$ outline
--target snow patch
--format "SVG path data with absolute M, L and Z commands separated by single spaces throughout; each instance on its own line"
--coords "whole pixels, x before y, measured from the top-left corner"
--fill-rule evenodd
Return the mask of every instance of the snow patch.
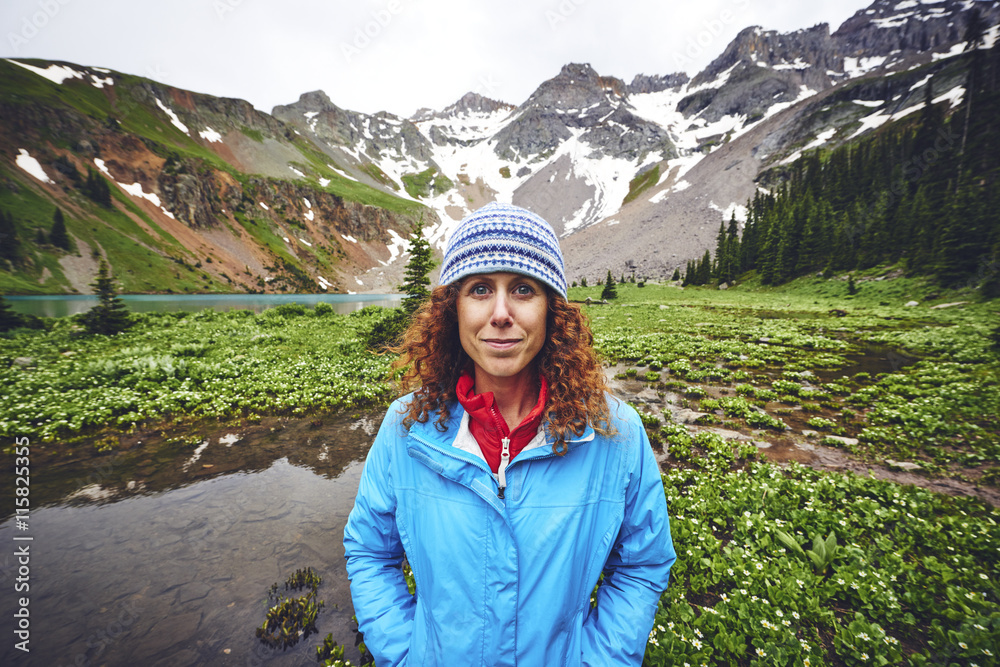
M 312 247 L 312 244 L 309 242 L 301 238 L 298 238 L 299 241 L 308 247 Z
M 953 45 L 947 53 L 932 53 L 932 62 L 935 62 L 956 56 L 964 52 L 967 44 L 966 41 L 958 44 Z
M 305 214 L 306 219 L 310 221 L 313 221 L 315 217 L 314 211 L 310 209 Z
M 38 160 L 31 156 L 26 149 L 19 149 L 19 154 L 15 160 L 17 166 L 38 180 L 44 183 L 53 183 L 52 179 L 46 174 Z
M 388 232 L 392 240 L 387 246 L 390 256 L 388 262 L 379 262 L 384 266 L 391 264 L 399 257 L 408 252 L 409 246 L 409 240 L 400 236 L 394 229 L 389 229 Z
M 670 189 L 664 189 L 650 197 L 648 200 L 651 203 L 659 203 L 666 199 L 669 195 L 671 191 Z
M 808 144 L 802 147 L 802 151 L 806 151 L 821 146 L 830 140 L 837 132 L 837 128 L 830 128 L 818 134 L 815 139 Z
M 734 217 L 739 223 L 745 223 L 748 217 L 748 209 L 745 205 L 741 205 L 733 202 L 723 211 L 723 219 L 728 222 L 730 220 Z
M 222 135 L 218 132 L 207 126 L 205 130 L 199 132 L 199 136 L 204 139 L 212 143 L 222 142 Z
M 162 206 L 159 198 L 155 193 L 149 192 L 144 192 L 141 183 L 137 182 L 130 185 L 118 182 L 117 185 L 130 195 L 134 197 L 144 198 L 160 209 L 166 215 L 172 219 L 176 219 L 173 214 Z
M 53 82 L 57 84 L 62 84 L 66 79 L 73 78 L 84 79 L 84 73 L 73 69 L 67 66 L 52 64 L 44 69 L 14 60 L 7 59 L 7 61 L 17 65 Z
M 774 65 L 771 69 L 778 70 L 796 70 L 809 68 L 811 65 L 800 58 L 802 57 L 797 57 L 792 63 L 782 63 Z
M 850 79 L 864 74 L 882 65 L 888 56 L 876 56 L 872 57 L 844 57 L 844 72 Z
M 346 240 L 353 243 L 358 243 L 356 238 L 350 235 L 347 235 L 341 234 L 341 237 Z
M 165 112 L 171 120 L 172 124 L 184 133 L 190 136 L 188 129 L 179 119 L 172 109 L 163 104 L 163 102 L 158 98 L 154 98 L 154 99 L 161 110 Z
M 102 88 L 106 85 L 110 87 L 114 85 L 114 79 L 111 77 L 107 77 L 103 78 L 93 74 L 90 74 L 91 80 L 92 85 L 97 88 Z
M 301 171 L 294 167 L 290 165 L 289 164 L 289 169 L 298 176 L 304 178 L 305 174 Z
M 269 208 L 267 204 L 262 201 L 260 202 L 259 203 L 259 207 L 260 206 L 265 210 L 269 210 Z

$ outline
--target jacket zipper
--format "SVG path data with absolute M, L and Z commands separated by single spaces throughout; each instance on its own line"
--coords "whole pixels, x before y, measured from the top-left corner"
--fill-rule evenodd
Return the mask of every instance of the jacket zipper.
M 505 471 L 510 459 L 510 437 L 502 437 L 501 441 L 502 447 L 500 461 L 498 467 L 498 490 L 497 495 L 499 499 L 504 499 L 504 493 L 506 485 L 506 480 Z M 496 412 L 495 406 L 492 406 L 490 411 L 499 433 L 503 434 L 505 430 L 504 426 Z

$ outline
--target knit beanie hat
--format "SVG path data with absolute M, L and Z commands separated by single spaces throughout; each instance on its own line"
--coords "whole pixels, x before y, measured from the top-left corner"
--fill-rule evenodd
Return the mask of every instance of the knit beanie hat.
M 563 259 L 556 233 L 545 220 L 530 211 L 508 204 L 492 202 L 472 213 L 461 222 L 448 241 L 440 276 L 440 285 L 455 283 L 468 275 L 496 272 L 510 272 L 529 276 L 547 285 L 566 299 L 567 289 Z

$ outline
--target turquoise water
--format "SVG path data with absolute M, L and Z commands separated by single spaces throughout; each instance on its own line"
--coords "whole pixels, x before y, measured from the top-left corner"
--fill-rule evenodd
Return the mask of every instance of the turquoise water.
M 207 309 L 223 311 L 237 309 L 247 309 L 259 312 L 281 304 L 296 303 L 311 307 L 318 303 L 329 303 L 337 313 L 346 314 L 370 305 L 393 307 L 400 305 L 403 295 L 393 294 L 236 294 L 218 295 L 149 295 L 139 294 L 135 295 L 122 295 L 122 299 L 133 312 L 197 311 Z M 92 295 L 46 295 L 42 296 L 4 296 L 6 300 L 16 312 L 43 317 L 63 317 L 85 312 L 98 303 L 97 297 Z

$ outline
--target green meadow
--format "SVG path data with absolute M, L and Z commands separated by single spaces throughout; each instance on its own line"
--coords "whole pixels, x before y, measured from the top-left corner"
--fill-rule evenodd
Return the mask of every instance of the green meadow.
M 905 460 L 925 486 L 944 476 L 978 488 L 996 489 L 1000 472 L 1000 357 L 997 347 L 998 302 L 981 300 L 973 291 L 946 291 L 924 281 L 871 273 L 856 276 L 857 295 L 849 295 L 846 280 L 802 278 L 780 287 L 764 287 L 751 280 L 731 290 L 622 283 L 614 303 L 598 304 L 601 287 L 570 288 L 570 299 L 582 303 L 595 331 L 596 346 L 614 375 L 699 416 L 691 425 L 672 420 L 670 411 L 641 408 L 648 433 L 661 458 L 678 558 L 647 646 L 646 665 L 991 665 L 1000 651 L 1000 513 L 976 498 L 943 496 L 923 487 L 773 461 L 753 443 L 793 438 L 818 446 L 837 447 L 857 462 L 879 466 Z M 16 330 L 0 338 L 0 435 L 7 444 L 20 435 L 30 437 L 34 446 L 55 450 L 115 446 L 109 434 L 215 419 L 236 424 L 268 415 L 310 415 L 333 411 L 381 411 L 396 394 L 386 378 L 391 358 L 365 349 L 366 335 L 389 311 L 372 307 L 345 316 L 292 304 L 255 314 L 248 311 L 142 314 L 130 330 L 112 337 L 85 336 L 72 318 L 50 321 L 46 330 Z

